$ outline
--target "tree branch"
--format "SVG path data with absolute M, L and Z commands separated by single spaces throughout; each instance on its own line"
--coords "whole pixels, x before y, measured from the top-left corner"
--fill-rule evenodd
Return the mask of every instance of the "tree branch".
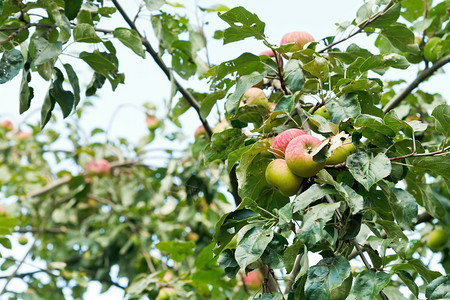
M 362 25 L 359 28 L 356 32 L 352 33 L 345 38 L 342 39 L 338 41 L 332 43 L 319 51 L 318 52 L 318 53 L 322 53 L 338 44 L 339 44 L 362 32 L 365 27 L 366 27 L 374 21 L 386 14 L 389 9 L 393 6 L 394 2 L 390 1 L 383 10 L 372 19 L 368 18 L 366 22 Z
M 385 114 L 394 108 L 403 100 L 422 82 L 427 78 L 432 75 L 435 71 L 442 67 L 446 64 L 450 62 L 450 55 L 447 55 L 434 63 L 431 67 L 423 71 L 414 81 L 410 83 L 408 87 L 400 93 L 395 95 L 382 110 Z
M 169 69 L 158 54 L 153 48 L 150 43 L 138 30 L 136 26 L 121 6 L 117 0 L 112 0 L 113 3 L 126 22 L 130 27 L 132 29 L 137 32 L 141 39 L 146 50 L 152 57 L 157 64 L 167 77 L 169 80 L 173 80 L 178 90 L 183 96 L 186 100 L 196 111 L 200 120 L 206 131 L 209 136 L 212 136 L 213 133 L 207 121 L 201 117 L 200 112 L 200 106 L 193 96 L 175 79 L 174 79 Z

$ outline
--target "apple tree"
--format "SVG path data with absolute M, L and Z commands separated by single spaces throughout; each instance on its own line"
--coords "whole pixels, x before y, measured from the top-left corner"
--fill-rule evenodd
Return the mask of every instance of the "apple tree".
M 279 42 L 266 38 L 264 21 L 243 7 L 228 8 L 222 5 L 196 8 L 198 14 L 215 14 L 227 26 L 210 37 L 190 20 L 181 3 L 161 0 L 143 0 L 136 17 L 129 15 L 118 0 L 30 1 L 4 0 L 0 2 L 0 84 L 5 84 L 20 74 L 19 113 L 27 112 L 35 98 L 32 79 L 40 75 L 50 86 L 42 102 L 40 123 L 16 125 L 2 119 L 0 125 L 0 176 L 2 204 L 0 211 L 3 292 L 21 299 L 62 298 L 68 293 L 80 300 L 91 281 L 101 282 L 103 292 L 113 287 L 123 290 L 129 299 L 243 299 L 255 296 L 265 299 L 407 299 L 411 298 L 444 299 L 450 297 L 450 190 L 450 105 L 440 94 L 423 91 L 420 84 L 438 74 L 450 60 L 449 1 L 383 0 L 366 1 L 352 20 L 338 24 L 337 36 L 315 38 L 303 31 L 289 33 Z M 110 139 L 106 130 L 98 127 L 86 135 L 79 121 L 95 101 L 91 97 L 108 82 L 113 90 L 125 82 L 116 48 L 119 43 L 140 57 L 150 56 L 172 84 L 173 103 L 163 119 L 155 105 L 146 104 L 140 109 L 149 129 L 137 145 L 123 139 Z M 202 124 L 195 133 L 195 141 L 183 149 L 161 149 L 164 158 L 157 163 L 150 159 L 155 138 L 171 141 L 181 138 L 181 130 L 167 134 L 165 124 L 181 126 L 180 115 L 193 110 Z M 254 38 L 268 48 L 260 55 L 246 52 L 231 60 L 214 65 L 202 54 L 211 38 L 223 40 L 224 45 Z M 153 45 L 135 21 L 147 11 L 158 43 Z M 390 69 L 413 70 L 420 69 L 412 81 L 385 76 Z M 104 28 L 99 25 L 103 19 L 122 17 L 128 27 Z M 91 69 L 92 80 L 84 87 L 77 73 L 80 64 Z M 62 57 L 70 44 L 78 45 L 77 60 L 68 64 Z M 431 252 L 440 254 L 441 271 L 431 270 L 426 262 Z M 206 94 L 189 87 L 189 80 L 207 80 L 209 89 Z M 19 257 L 9 250 L 14 239 L 27 247 L 25 256 Z M 12 290 L 10 281 L 20 279 L 28 287 L 23 291 Z M 211 115 L 219 113 L 221 121 L 213 127 Z M 62 139 L 71 151 L 58 149 Z M 353 36 L 368 37 L 355 45 Z M 60 110 L 65 121 L 56 123 Z

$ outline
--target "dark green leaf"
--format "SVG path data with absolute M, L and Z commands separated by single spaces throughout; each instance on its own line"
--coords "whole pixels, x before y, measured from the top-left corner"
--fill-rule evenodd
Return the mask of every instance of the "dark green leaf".
M 416 53 L 418 54 L 419 51 L 418 47 L 413 47 L 414 43 L 414 33 L 409 29 L 406 26 L 398 24 L 400 25 L 395 25 L 382 29 L 381 34 L 387 38 L 393 46 L 402 51 Z
M 256 72 L 260 73 L 264 72 L 264 66 L 261 61 L 259 56 L 246 52 L 235 59 L 224 62 L 219 65 L 217 72 L 217 78 L 221 79 L 228 75 L 232 74 L 236 72 L 240 75 L 247 75 Z
M 376 183 L 383 178 L 390 175 L 391 169 L 391 165 L 390 161 L 385 154 L 381 153 L 374 157 L 371 153 L 361 152 L 357 152 L 347 157 L 346 164 L 350 172 L 356 180 L 360 183 L 369 191 L 371 186 Z
M 426 288 L 426 293 L 425 291 L 426 298 L 430 300 L 445 299 L 449 299 L 450 297 L 450 275 L 446 275 L 438 278 L 432 281 Z
M 98 37 L 94 28 L 92 25 L 86 23 L 82 23 L 76 25 L 73 30 L 73 37 L 75 42 L 94 43 L 99 43 L 103 41 Z
M 75 19 L 80 9 L 83 2 L 82 0 L 64 0 L 65 6 L 64 12 L 65 12 L 66 17 L 70 20 L 71 20 Z
M 399 277 L 405 284 L 416 297 L 418 297 L 419 289 L 415 282 L 414 283 L 414 279 L 408 272 L 401 270 L 399 270 L 395 272 Z
M 43 129 L 50 119 L 56 102 L 50 95 L 50 91 L 49 91 L 44 99 L 44 101 L 41 108 L 41 124 L 40 126 L 41 130 Z
M 376 272 L 369 270 L 364 270 L 357 276 L 351 291 L 351 294 L 355 296 L 359 300 L 371 300 L 375 298 L 384 287 L 390 282 L 390 277 L 388 273 L 382 272 Z
M 446 104 L 441 104 L 434 109 L 432 113 L 436 120 L 436 130 L 440 131 L 441 132 L 446 136 L 450 136 L 450 105 Z
M 242 40 L 249 37 L 254 37 L 259 40 L 264 38 L 264 32 L 265 24 L 261 22 L 257 15 L 249 12 L 243 7 L 239 6 L 232 9 L 223 14 L 219 14 L 219 17 L 230 25 L 230 28 L 227 28 L 224 32 L 224 44 Z
M 301 67 L 301 63 L 299 60 L 291 59 L 287 64 L 285 68 L 285 82 L 287 86 L 292 92 L 296 92 L 301 90 L 303 87 L 305 81 L 303 73 Z M 305 64 L 305 70 L 308 70 Z
M 405 252 L 408 245 L 408 239 L 401 229 L 396 223 L 392 221 L 382 220 L 381 219 L 377 221 L 383 228 L 386 232 L 387 233 L 387 237 L 393 240 L 392 243 L 392 247 L 400 256 L 404 258 L 405 256 Z
M 221 132 L 216 133 L 211 137 L 211 141 L 205 148 L 204 153 L 206 162 L 211 162 L 218 159 L 223 159 L 227 158 L 228 154 L 235 150 L 242 144 L 246 137 L 242 132 L 242 130 L 234 128 L 230 128 L 232 129 L 227 129 Z
M 326 195 L 336 194 L 337 193 L 335 189 L 331 187 L 326 185 L 322 186 L 318 184 L 314 184 L 309 188 L 293 199 L 292 205 L 293 213 L 304 209 L 308 206 L 313 202 L 322 198 Z
M 237 108 L 241 98 L 243 95 L 248 89 L 262 80 L 263 80 L 263 75 L 260 74 L 256 72 L 240 77 L 237 83 L 235 92 L 229 96 L 226 102 L 225 106 L 228 113 L 233 114 L 234 114 Z
M 33 40 L 32 42 L 34 46 L 34 51 L 33 55 L 34 59 L 33 64 L 36 66 L 41 65 L 54 58 L 58 57 L 62 51 L 62 43 L 60 42 L 50 43 L 45 39 L 43 37 L 39 37 L 39 38 Z
M 62 73 L 59 69 L 55 67 L 55 72 L 56 78 L 53 82 L 53 87 L 49 90 L 49 94 L 52 99 L 58 103 L 61 108 L 64 118 L 68 117 L 74 106 L 74 100 L 75 100 L 74 96 L 71 92 L 64 90 L 63 85 L 62 87 L 64 81 L 64 77 Z
M 261 257 L 262 261 L 272 269 L 277 269 L 284 268 L 283 260 L 285 248 L 287 247 L 288 243 L 285 237 L 278 233 L 274 233 L 273 239 L 269 243 Z
M 351 270 L 348 260 L 341 256 L 336 256 L 323 259 L 316 265 L 309 268 L 307 279 L 305 286 L 305 294 L 308 300 L 309 299 L 325 300 L 330 299 L 330 291 L 342 284 L 344 280 L 350 276 Z
M 214 105 L 216 104 L 217 100 L 221 99 L 225 97 L 226 93 L 224 90 L 218 90 L 206 96 L 201 102 L 200 113 L 200 114 L 202 118 L 206 119 Z
M 425 284 L 428 284 L 437 278 L 441 277 L 443 275 L 439 272 L 430 270 L 428 267 L 423 264 L 423 262 L 418 259 L 412 259 L 407 262 L 408 263 L 397 264 L 392 267 L 392 271 L 405 270 L 412 270 L 420 274 L 422 278 L 425 282 Z
M 246 267 L 260 258 L 263 253 L 268 245 L 271 241 L 273 237 L 273 232 L 271 229 L 267 230 L 256 224 L 250 224 L 243 227 L 238 233 L 237 242 L 237 246 L 235 254 L 236 261 L 237 261 L 241 269 L 241 270 L 245 270 Z
M 0 84 L 2 84 L 9 81 L 18 75 L 24 64 L 24 58 L 19 50 L 14 49 L 12 50 L 4 52 L 0 61 Z
M 80 100 L 80 89 L 78 77 L 70 64 L 64 64 L 64 67 L 66 71 L 70 84 L 71 84 L 74 96 L 74 108 L 76 108 Z
M 378 28 L 383 28 L 388 26 L 396 22 L 400 15 L 401 9 L 401 5 L 402 4 L 398 3 L 390 7 L 384 14 L 368 24 L 367 27 Z
M 326 108 L 330 114 L 332 123 L 339 124 L 339 122 L 347 118 L 355 118 L 361 114 L 361 110 L 356 94 L 344 94 L 337 99 L 332 100 L 327 103 Z

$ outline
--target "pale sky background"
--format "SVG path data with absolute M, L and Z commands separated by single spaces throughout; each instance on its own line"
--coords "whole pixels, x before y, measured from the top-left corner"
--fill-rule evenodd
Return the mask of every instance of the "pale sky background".
M 242 1 L 231 0 L 227 1 L 199 1 L 199 5 L 205 7 L 221 2 L 229 7 L 243 6 L 251 12 L 256 13 L 266 25 L 265 31 L 269 41 L 277 45 L 285 33 L 293 31 L 306 31 L 312 34 L 317 40 L 334 34 L 337 22 L 350 21 L 355 17 L 357 9 L 362 5 L 363 0 L 339 0 L 289 1 L 285 0 L 271 1 L 252 0 Z M 165 110 L 164 105 L 170 95 L 170 83 L 147 53 L 145 61 L 119 43 L 115 42 L 120 63 L 119 70 L 125 74 L 125 85 L 119 85 L 116 91 L 112 92 L 109 83 L 105 83 L 104 87 L 97 92 L 98 97 L 91 99 L 96 106 L 89 110 L 80 121 L 86 133 L 97 127 L 106 129 L 114 112 L 119 105 L 128 104 L 139 105 L 148 101 L 162 109 L 160 117 L 164 117 Z M 37 73 L 32 73 L 33 79 L 30 84 L 34 89 L 35 94 L 30 110 L 22 115 L 18 114 L 20 75 L 10 82 L 0 85 L 0 119 L 9 118 L 16 124 L 27 118 L 27 122 L 36 123 L 40 117 L 40 108 L 49 84 L 40 78 Z M 147 131 L 144 114 L 133 108 L 125 107 L 116 116 L 110 133 L 110 137 L 126 137 L 136 143 Z M 208 46 L 209 54 L 212 63 L 217 64 L 237 57 L 245 51 L 257 54 L 266 49 L 262 42 L 251 39 L 225 45 L 219 41 L 210 38 Z M 86 84 L 91 80 L 91 72 L 85 63 L 80 60 L 64 55 L 60 57 L 63 63 L 71 63 L 79 76 L 82 92 L 82 102 Z M 420 87 L 429 92 L 439 92 L 448 100 L 450 96 L 448 85 L 449 75 L 439 75 L 424 83 Z M 180 142 L 179 147 L 193 140 L 193 132 L 200 122 L 192 109 L 181 117 L 182 130 L 189 137 L 188 141 Z M 113 287 L 106 293 L 99 295 L 100 286 L 92 282 L 84 299 L 123 299 L 123 293 Z M 204 27 L 206 36 L 212 36 L 215 30 L 227 28 L 227 24 L 212 13 L 207 18 L 210 24 Z M 387 73 L 386 77 L 394 79 L 401 78 L 411 81 L 415 78 L 418 66 L 413 65 L 405 71 L 394 70 Z M 148 17 L 149 13 L 145 12 L 138 20 L 138 26 L 149 38 L 156 50 L 157 46 Z M 367 38 L 363 33 L 340 46 L 344 50 L 348 44 L 354 42 L 377 53 L 373 45 L 374 35 Z M 117 13 L 112 19 L 104 19 L 98 27 L 112 29 L 118 26 L 129 27 Z M 121 3 L 132 18 L 136 14 L 140 0 L 122 0 Z M 191 87 L 200 91 L 207 92 L 207 83 L 193 80 L 184 83 L 184 87 Z M 195 0 L 179 1 L 189 7 L 191 21 L 195 23 L 194 11 Z M 82 48 L 74 44 L 68 48 L 67 53 L 76 55 Z M 25 253 L 28 246 L 16 246 L 14 251 L 19 257 Z M 213 126 L 218 120 L 212 113 L 208 119 Z M 8 286 L 20 289 L 20 281 L 14 281 Z M 156 148 L 161 148 L 162 138 L 154 142 Z M 30 267 L 22 267 L 21 272 L 35 270 Z M 60 120 L 61 116 L 58 106 L 54 111 Z M 173 126 L 166 122 L 167 131 L 174 130 Z M 450 72 L 450 67 L 446 66 L 446 72 Z M 436 255 L 434 260 L 438 261 L 439 255 Z M 68 119 L 75 118 L 71 115 Z

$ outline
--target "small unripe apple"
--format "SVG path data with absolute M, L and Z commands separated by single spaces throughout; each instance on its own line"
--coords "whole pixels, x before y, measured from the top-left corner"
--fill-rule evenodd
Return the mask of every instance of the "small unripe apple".
M 427 245 L 432 251 L 437 252 L 441 250 L 446 244 L 448 240 L 448 235 L 444 230 L 440 229 L 435 229 L 428 235 L 427 244 Z
M 199 235 L 197 233 L 193 232 L 189 232 L 186 236 L 187 240 L 194 242 L 197 242 L 199 239 Z
M 285 160 L 281 159 L 274 159 L 267 167 L 265 173 L 265 177 L 267 182 L 271 185 L 277 188 L 282 194 L 286 196 L 290 196 L 296 194 L 303 180 L 303 178 L 297 176 L 291 171 L 287 165 Z
M 147 114 L 146 119 L 147 128 L 152 131 L 157 129 L 159 126 L 159 122 L 157 118 L 153 116 Z
M 0 128 L 2 128 L 8 131 L 14 130 L 13 129 L 14 127 L 12 122 L 10 120 L 6 119 L 0 122 Z
M 440 57 L 440 53 L 442 49 L 443 46 L 439 37 L 431 37 L 427 42 L 424 48 L 424 55 L 427 60 L 433 62 L 437 61 Z
M 258 270 L 254 270 L 250 272 L 244 277 L 243 276 L 243 280 L 247 288 L 253 290 L 257 290 L 261 288 L 263 277 L 260 271 Z
M 277 158 L 284 158 L 286 149 L 290 141 L 295 138 L 302 135 L 306 135 L 307 133 L 301 129 L 293 128 L 284 131 L 276 136 L 273 141 L 271 148 L 274 154 Z
M 156 296 L 156 300 L 169 300 L 172 296 L 176 296 L 176 294 L 173 288 L 165 287 L 161 289 L 160 290 L 157 297 Z
M 195 130 L 194 135 L 195 139 L 197 139 L 201 136 L 206 135 L 206 131 L 203 125 L 201 125 Z
M 325 162 L 320 163 L 313 161 L 313 155 L 316 149 L 321 145 L 321 141 L 317 138 L 309 135 L 303 135 L 293 139 L 288 145 L 286 149 L 285 156 L 286 162 L 290 170 L 295 174 L 301 177 L 311 177 L 318 173 L 324 166 Z
M 240 106 L 251 105 L 259 105 L 264 107 L 268 110 L 268 100 L 266 96 L 262 90 L 259 88 L 253 87 L 251 88 L 245 92 L 241 100 Z
M 313 36 L 306 32 L 300 31 L 296 31 L 294 32 L 288 33 L 283 36 L 280 43 L 281 45 L 294 43 L 296 44 L 291 47 L 290 51 L 293 52 L 300 50 L 302 50 L 306 44 L 310 42 L 314 42 L 314 40 Z
M 24 245 L 26 245 L 28 242 L 28 240 L 25 236 L 21 235 L 18 240 L 19 244 Z
M 328 165 L 336 165 L 340 163 L 345 162 L 348 156 L 356 151 L 356 150 L 353 144 L 350 140 L 345 140 L 341 146 L 333 150 L 333 152 L 331 156 L 326 159 L 325 164 Z
M 24 140 L 30 137 L 33 133 L 29 131 L 20 131 L 18 132 L 14 135 L 14 137 L 15 139 L 20 140 Z
M 104 159 L 103 159 L 96 161 L 92 161 L 87 164 L 85 168 L 85 171 L 90 175 L 106 175 L 110 173 L 110 165 L 108 161 Z
M 326 106 L 321 106 L 312 114 L 314 115 L 318 115 L 326 119 L 326 120 L 330 120 L 330 115 L 328 111 L 325 107 Z M 318 132 L 318 127 L 320 126 L 319 122 L 316 121 L 312 119 L 309 119 L 308 122 L 312 131 Z M 312 110 L 311 108 L 310 113 Z

